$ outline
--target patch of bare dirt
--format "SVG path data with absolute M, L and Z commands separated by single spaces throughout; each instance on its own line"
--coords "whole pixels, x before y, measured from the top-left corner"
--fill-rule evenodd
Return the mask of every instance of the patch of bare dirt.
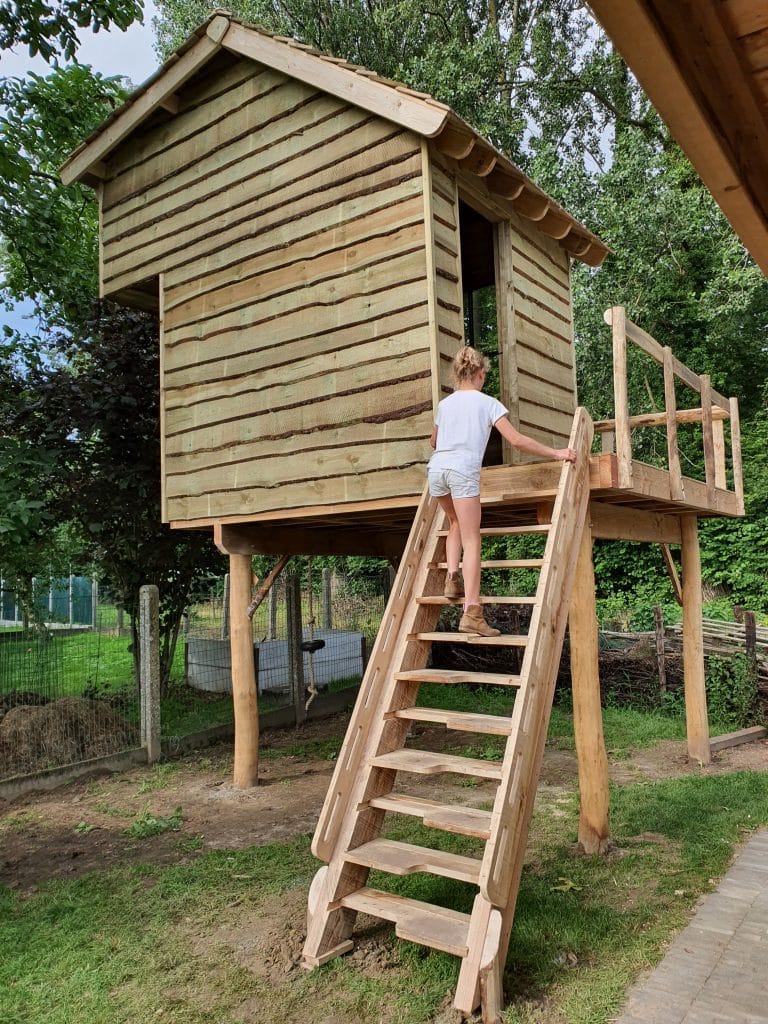
M 332 756 L 326 759 L 313 754 L 309 740 L 343 740 L 347 716 L 308 723 L 299 730 L 275 731 L 264 736 L 259 786 L 246 792 L 232 788 L 232 750 L 227 744 L 152 767 L 140 766 L 123 773 L 78 781 L 53 791 L 24 797 L 0 805 L 0 883 L 26 894 L 48 878 L 74 878 L 90 871 L 133 862 L 156 864 L 184 863 L 212 848 L 234 849 L 286 840 L 313 831 L 334 767 Z M 656 780 L 693 773 L 702 774 L 768 769 L 768 740 L 723 750 L 707 768 L 688 761 L 683 742 L 665 741 L 610 765 L 611 777 L 618 783 Z M 483 806 L 493 801 L 495 784 L 452 776 L 414 777 L 411 790 L 426 798 Z M 558 795 L 573 793 L 577 780 L 577 762 L 573 752 L 546 748 L 539 792 L 556 803 Z M 167 818 L 180 806 L 182 817 L 180 829 L 137 840 L 125 831 L 144 814 Z M 467 744 L 467 735 L 430 727 L 418 732 L 418 746 L 438 750 Z M 295 753 L 298 744 L 307 746 L 309 754 Z

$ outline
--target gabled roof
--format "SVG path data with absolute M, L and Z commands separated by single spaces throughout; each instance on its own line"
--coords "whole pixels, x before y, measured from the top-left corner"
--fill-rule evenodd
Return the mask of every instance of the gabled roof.
M 438 150 L 484 181 L 490 193 L 510 202 L 516 212 L 534 222 L 538 229 L 554 238 L 572 256 L 592 266 L 599 266 L 609 249 L 534 184 L 521 171 L 453 111 L 427 94 L 421 93 L 341 59 L 326 55 L 292 39 L 276 36 L 235 19 L 225 12 L 216 12 L 71 155 L 60 170 L 65 185 L 78 180 L 94 185 L 106 177 L 105 161 L 111 152 L 159 108 L 174 114 L 179 110 L 177 91 L 221 50 L 249 58 L 406 128 L 433 141 Z
M 768 0 L 595 0 L 589 4 L 733 227 L 764 273 L 768 276 Z

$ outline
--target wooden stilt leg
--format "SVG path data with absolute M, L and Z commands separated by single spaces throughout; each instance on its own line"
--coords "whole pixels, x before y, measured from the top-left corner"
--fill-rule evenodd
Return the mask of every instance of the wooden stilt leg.
M 252 574 L 250 555 L 230 553 L 230 606 L 231 622 L 230 639 L 235 731 L 233 784 L 237 788 L 249 788 L 257 785 L 258 765 L 259 727 L 255 670 L 254 666 L 252 622 L 247 610 L 251 600 Z
M 603 735 L 599 677 L 597 620 L 591 531 L 586 523 L 581 540 L 569 613 L 570 635 L 570 658 L 572 683 L 574 730 L 578 763 L 580 799 L 579 843 L 587 854 L 604 853 L 609 845 L 609 791 L 608 764 Z
M 352 911 L 341 908 L 332 912 L 328 911 L 329 876 L 330 870 L 328 866 L 324 866 L 319 869 L 311 883 L 308 900 L 307 925 L 307 937 L 302 959 L 302 966 L 308 969 L 320 966 L 335 957 L 349 951 L 354 946 L 350 938 L 356 914 Z
M 482 895 L 478 895 L 474 902 L 468 937 L 468 954 L 463 958 L 454 1001 L 454 1008 L 467 1015 L 471 1014 L 478 1005 L 482 1006 L 484 1023 L 488 1021 L 494 1024 L 500 1019 L 503 998 L 502 987 L 503 970 L 508 946 L 501 948 L 502 928 L 502 917 L 500 911 L 492 906 Z
M 680 520 L 682 548 L 683 640 L 684 680 L 688 749 L 689 757 L 703 765 L 710 763 L 711 758 L 705 680 L 703 645 L 701 568 L 697 520 L 695 516 L 682 516 Z

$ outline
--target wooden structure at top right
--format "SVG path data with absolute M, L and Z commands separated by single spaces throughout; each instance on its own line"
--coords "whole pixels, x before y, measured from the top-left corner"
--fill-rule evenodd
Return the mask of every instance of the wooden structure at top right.
M 763 0 L 610 0 L 589 0 L 592 10 L 632 71 L 763 273 L 768 274 L 768 4 Z

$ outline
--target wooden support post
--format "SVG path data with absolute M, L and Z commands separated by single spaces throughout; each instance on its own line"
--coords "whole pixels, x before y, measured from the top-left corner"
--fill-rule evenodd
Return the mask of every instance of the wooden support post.
M 603 854 L 609 846 L 609 791 L 608 764 L 603 735 L 598 662 L 598 630 L 591 532 L 587 522 L 581 540 L 569 613 L 571 677 L 572 681 L 574 729 L 578 764 L 580 795 L 580 816 L 578 841 L 586 854 Z
M 654 606 L 655 639 L 660 692 L 665 693 L 667 688 L 665 657 L 665 645 L 663 615 L 662 610 L 659 606 Z
M 667 345 L 663 350 L 663 362 L 668 462 L 670 478 L 670 487 L 671 497 L 677 501 L 682 501 L 685 497 L 679 455 L 677 435 L 677 411 L 675 385 L 674 362 L 671 349 Z
M 139 665 L 141 708 L 141 727 L 140 734 L 141 744 L 147 751 L 147 762 L 151 764 L 158 760 L 161 754 L 160 729 L 160 669 L 159 646 L 159 592 L 157 586 L 147 585 L 140 588 L 139 597 Z
M 741 444 L 739 410 L 737 398 L 729 398 L 731 430 L 731 452 L 733 483 L 733 487 L 738 499 L 738 510 L 740 515 L 744 515 L 744 501 Z
M 701 568 L 697 520 L 695 516 L 682 516 L 680 520 L 682 545 L 683 639 L 684 683 L 688 747 L 688 756 L 703 765 L 711 762 L 710 752 L 703 645 Z
M 326 629 L 332 629 L 332 570 L 328 567 L 324 567 L 321 576 L 322 581 L 321 590 L 321 619 L 322 627 Z
M 707 500 L 708 506 L 715 509 L 715 481 L 716 477 L 715 458 L 715 443 L 713 429 L 711 386 L 710 375 L 704 374 L 700 376 L 701 386 L 702 432 L 705 468 L 705 475 Z
M 236 788 L 245 789 L 258 785 L 258 768 L 259 724 L 255 672 L 254 667 L 252 622 L 247 613 L 251 598 L 252 580 L 251 555 L 229 553 L 230 595 L 230 639 L 232 684 L 235 730 L 233 783 Z
M 303 638 L 301 615 L 301 587 L 299 577 L 291 571 L 286 577 L 286 605 L 288 640 L 290 685 L 292 701 L 295 711 L 295 720 L 297 726 L 306 720 L 303 654 L 301 646 Z
M 618 469 L 618 483 L 620 488 L 630 488 L 632 484 L 632 447 L 628 405 L 626 316 L 624 307 L 614 307 L 605 315 L 612 327 L 613 349 L 614 389 L 616 443 L 616 450 Z
M 757 639 L 756 620 L 755 612 L 745 610 L 744 615 L 745 641 L 745 650 L 747 658 L 753 660 L 756 658 L 756 643 Z

